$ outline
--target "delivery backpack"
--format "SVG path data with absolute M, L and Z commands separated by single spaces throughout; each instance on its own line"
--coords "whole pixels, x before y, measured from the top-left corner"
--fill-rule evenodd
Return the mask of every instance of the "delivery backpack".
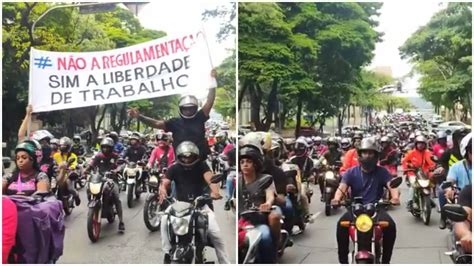
M 21 196 L 10 196 L 10 199 L 17 205 L 18 223 L 16 237 L 16 244 L 12 249 L 12 253 L 9 259 L 9 263 L 38 264 L 55 263 L 63 253 L 63 245 L 65 233 L 64 216 L 62 202 L 58 200 L 53 196 L 48 196 L 44 197 L 38 196 L 31 197 Z

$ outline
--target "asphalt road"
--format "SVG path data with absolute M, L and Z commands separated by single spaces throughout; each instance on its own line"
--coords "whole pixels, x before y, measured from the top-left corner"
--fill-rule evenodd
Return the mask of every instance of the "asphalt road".
M 126 202 L 126 196 L 125 192 L 121 192 L 121 198 L 126 230 L 124 234 L 118 233 L 118 218 L 113 224 L 109 224 L 103 218 L 100 238 L 98 242 L 92 243 L 89 239 L 87 233 L 86 221 L 87 215 L 87 204 L 85 188 L 80 191 L 82 202 L 80 206 L 75 208 L 70 216 L 66 217 L 66 232 L 64 242 L 64 253 L 57 263 L 73 263 L 78 264 L 91 263 L 126 264 L 130 263 L 139 264 L 162 264 L 163 260 L 163 254 L 161 248 L 161 239 L 160 232 L 150 232 L 146 227 L 143 220 L 143 207 L 146 194 L 144 193 L 132 209 L 128 208 Z M 226 244 L 226 249 L 231 262 L 235 262 L 236 233 L 235 216 L 232 212 L 227 212 L 223 210 L 223 200 L 214 202 L 217 220 Z M 206 258 L 210 261 L 217 261 L 213 248 L 206 248 Z
M 424 225 L 421 219 L 415 218 L 406 209 L 406 205 L 408 189 L 405 183 L 400 186 L 401 196 L 401 206 L 392 207 L 389 214 L 395 222 L 397 227 L 397 236 L 393 253 L 391 263 L 404 264 L 448 264 L 452 263 L 451 259 L 443 253 L 448 251 L 448 230 L 439 230 L 438 225 L 440 216 L 436 209 L 432 209 L 431 221 L 428 226 Z M 294 237 L 294 245 L 286 250 L 279 263 L 306 264 L 338 263 L 336 233 L 336 224 L 345 211 L 345 208 L 341 208 L 333 212 L 332 216 L 327 217 L 324 212 L 324 203 L 320 201 L 320 191 L 318 185 L 313 185 L 314 193 L 310 207 L 311 212 L 316 216 L 315 222 L 307 227 L 305 232 Z M 434 202 L 438 203 L 437 198 Z

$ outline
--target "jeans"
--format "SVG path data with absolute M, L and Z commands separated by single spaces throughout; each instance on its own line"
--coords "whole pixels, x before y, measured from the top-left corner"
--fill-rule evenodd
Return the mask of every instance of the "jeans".
M 276 249 L 273 243 L 273 241 L 271 231 L 269 226 L 265 224 L 261 224 L 256 226 L 256 227 L 260 232 L 262 234 L 259 247 L 258 258 L 259 263 L 264 264 L 270 264 L 275 263 L 276 251 Z
M 285 219 L 289 219 L 289 220 L 293 219 L 294 215 L 294 210 L 292 202 L 289 196 L 286 196 L 285 199 L 286 199 L 285 204 L 285 206 L 281 206 L 282 211 L 284 216 L 285 216 Z
M 217 223 L 214 212 L 206 205 L 203 208 L 206 212 L 208 216 L 208 232 L 209 238 L 213 245 L 218 259 L 219 264 L 230 264 L 230 262 L 225 251 L 224 239 L 222 238 L 220 233 L 220 229 Z M 169 237 L 168 215 L 166 214 L 161 217 L 161 230 L 162 249 L 164 253 L 169 254 L 172 248 L 171 243 Z M 171 206 L 165 211 L 168 212 Z
M 176 198 L 176 186 L 175 181 L 171 181 L 171 196 L 174 198 Z
M 236 171 L 230 171 L 228 175 L 227 174 L 226 185 L 226 200 L 227 202 L 231 200 L 233 196 L 234 191 L 233 180 L 236 175 Z
M 389 264 L 391 259 L 393 249 L 396 237 L 396 224 L 386 212 L 380 211 L 378 213 L 378 220 L 383 221 L 389 221 L 389 226 L 383 229 L 382 228 L 383 236 L 383 245 L 382 264 Z M 353 214 L 350 212 L 346 212 L 339 220 L 337 224 L 337 236 L 338 252 L 339 262 L 342 264 L 348 264 L 349 242 L 350 237 L 349 234 L 349 228 L 340 226 L 341 221 L 353 221 Z

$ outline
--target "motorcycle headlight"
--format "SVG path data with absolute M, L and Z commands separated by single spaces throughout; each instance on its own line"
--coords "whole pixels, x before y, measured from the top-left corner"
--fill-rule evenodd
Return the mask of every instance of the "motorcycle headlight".
M 156 176 L 152 175 L 151 177 L 150 175 L 149 182 L 150 184 L 154 185 L 158 183 L 158 178 Z
M 136 169 L 127 169 L 127 175 L 131 177 L 134 177 L 136 174 Z
M 89 186 L 90 192 L 95 195 L 100 193 L 101 191 L 101 185 L 103 184 L 99 183 L 90 183 Z
M 335 177 L 334 172 L 330 171 L 327 171 L 325 174 L 325 178 L 328 179 L 335 179 Z
M 170 216 L 170 222 L 172 226 L 173 230 L 173 231 L 176 235 L 180 236 L 184 235 L 188 233 L 189 225 L 191 219 L 191 215 L 187 215 L 189 216 L 180 217 Z
M 429 186 L 430 182 L 430 180 L 426 179 L 419 179 L 418 182 L 421 187 L 425 188 Z
M 356 227 L 358 231 L 365 233 L 369 231 L 372 227 L 373 226 L 373 222 L 371 218 L 367 215 L 366 214 L 362 214 L 356 218 Z

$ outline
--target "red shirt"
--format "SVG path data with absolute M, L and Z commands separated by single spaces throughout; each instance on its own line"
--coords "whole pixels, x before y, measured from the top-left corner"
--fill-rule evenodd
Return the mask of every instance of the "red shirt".
M 148 163 L 148 166 L 153 166 L 155 160 L 159 163 L 160 160 L 163 155 L 164 155 L 165 151 L 165 150 L 157 146 L 152 152 Z M 168 156 L 168 168 L 172 165 L 175 159 L 175 156 L 173 147 L 170 145 L 169 144 L 169 148 L 167 156 Z
M 12 248 L 15 244 L 15 240 L 17 227 L 17 209 L 15 204 L 7 197 L 3 196 L 2 199 L 2 265 L 7 263 L 8 256 Z
M 439 158 L 439 159 L 441 158 L 443 153 L 444 153 L 444 151 L 448 149 L 447 145 L 445 145 L 443 146 L 438 143 L 439 144 L 435 144 L 433 148 L 433 154 Z

